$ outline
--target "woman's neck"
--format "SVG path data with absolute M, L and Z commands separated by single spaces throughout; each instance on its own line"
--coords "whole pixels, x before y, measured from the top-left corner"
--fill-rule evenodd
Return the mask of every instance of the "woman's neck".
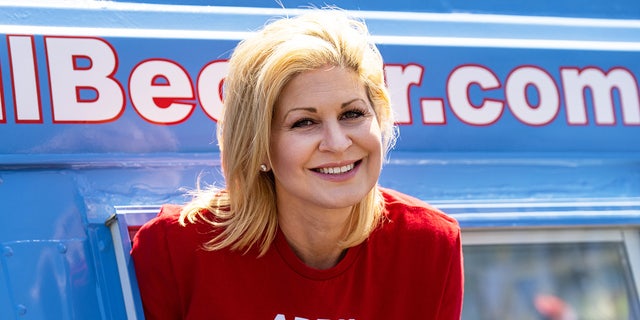
M 301 260 L 308 266 L 317 269 L 328 269 L 337 265 L 344 255 L 345 250 L 338 245 L 340 241 L 344 239 L 349 220 L 351 213 L 351 208 L 347 208 L 335 210 L 300 210 L 288 207 L 278 207 L 278 213 L 279 225 L 289 244 L 292 249 Z

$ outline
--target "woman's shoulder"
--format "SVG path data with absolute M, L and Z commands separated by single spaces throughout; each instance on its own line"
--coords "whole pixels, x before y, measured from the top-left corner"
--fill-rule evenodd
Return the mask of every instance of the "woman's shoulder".
M 181 227 L 179 220 L 182 207 L 181 205 L 173 204 L 166 204 L 161 206 L 160 210 L 156 216 L 150 220 L 145 223 L 140 229 L 137 234 L 143 234 L 148 232 L 151 230 L 155 232 L 167 232 L 173 229 Z
M 184 207 L 183 205 L 173 204 L 163 204 L 161 207 L 157 215 L 152 219 L 147 222 L 144 226 L 169 229 L 176 228 L 188 228 L 192 225 L 195 227 L 199 227 L 203 225 L 210 225 L 206 220 L 212 219 L 213 215 L 206 209 L 201 209 L 194 219 L 189 219 L 185 217 L 182 223 L 180 218 Z
M 166 204 L 161 206 L 160 210 L 156 216 L 148 222 L 147 221 L 146 225 L 157 225 L 170 226 L 174 225 L 179 224 L 179 219 L 181 211 L 183 207 L 182 205 L 174 204 Z
M 406 231 L 414 230 L 419 232 L 426 230 L 430 231 L 429 234 L 440 234 L 455 238 L 459 237 L 460 229 L 458 222 L 452 217 L 440 210 L 419 199 L 392 189 L 380 188 L 385 200 L 385 208 L 384 213 L 387 221 Z
M 170 243 L 179 243 L 183 245 L 189 244 L 200 245 L 207 239 L 204 235 L 210 235 L 212 230 L 212 226 L 201 219 L 199 219 L 193 222 L 185 221 L 185 223 L 180 222 L 181 213 L 183 206 L 175 204 L 164 204 L 161 208 L 157 216 L 145 223 L 136 233 L 134 240 L 134 247 L 138 244 L 156 246 L 159 242 L 166 243 L 170 239 Z

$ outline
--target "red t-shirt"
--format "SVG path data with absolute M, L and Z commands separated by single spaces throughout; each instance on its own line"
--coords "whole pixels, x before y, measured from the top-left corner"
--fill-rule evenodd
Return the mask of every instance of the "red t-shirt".
M 270 320 L 337 319 L 460 319 L 463 293 L 463 277 L 460 230 L 455 220 L 418 200 L 397 192 L 384 189 L 386 221 L 372 233 L 367 241 L 349 249 L 343 259 L 332 269 L 319 270 L 308 267 L 293 252 L 282 233 L 278 234 L 272 246 L 264 256 L 257 258 L 257 249 L 245 253 L 229 250 L 205 251 L 201 244 L 211 239 L 212 227 L 204 222 L 180 226 L 177 221 L 181 207 L 172 205 L 163 206 L 159 215 L 140 229 L 134 240 L 132 252 L 146 319 L 266 319 Z

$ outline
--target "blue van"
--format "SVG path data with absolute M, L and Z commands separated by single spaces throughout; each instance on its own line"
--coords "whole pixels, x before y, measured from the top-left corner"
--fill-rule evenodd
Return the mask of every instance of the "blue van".
M 385 71 L 401 136 L 383 169 L 380 184 L 428 201 L 458 219 L 462 227 L 465 265 L 465 294 L 463 319 L 640 319 L 640 56 L 640 1 L 620 0 L 512 2 L 507 0 L 422 2 L 409 0 L 383 1 L 340 0 L 333 3 L 365 19 L 385 59 Z M 309 0 L 65 1 L 8 0 L 0 2 L 0 202 L 6 205 L 0 212 L 0 319 L 144 319 L 129 254 L 131 238 L 139 226 L 156 214 L 161 203 L 185 203 L 185 189 L 196 188 L 196 183 L 221 184 L 219 156 L 214 134 L 222 103 L 220 92 L 229 54 L 238 42 L 273 17 L 296 15 L 308 9 Z

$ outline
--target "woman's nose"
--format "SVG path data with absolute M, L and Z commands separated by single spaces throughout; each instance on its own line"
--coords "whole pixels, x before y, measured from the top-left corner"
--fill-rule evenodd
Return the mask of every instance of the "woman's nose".
M 323 130 L 323 134 L 322 139 L 319 146 L 319 151 L 336 152 L 343 152 L 352 145 L 352 141 L 349 135 L 346 130 L 339 125 L 339 123 L 325 123 Z

